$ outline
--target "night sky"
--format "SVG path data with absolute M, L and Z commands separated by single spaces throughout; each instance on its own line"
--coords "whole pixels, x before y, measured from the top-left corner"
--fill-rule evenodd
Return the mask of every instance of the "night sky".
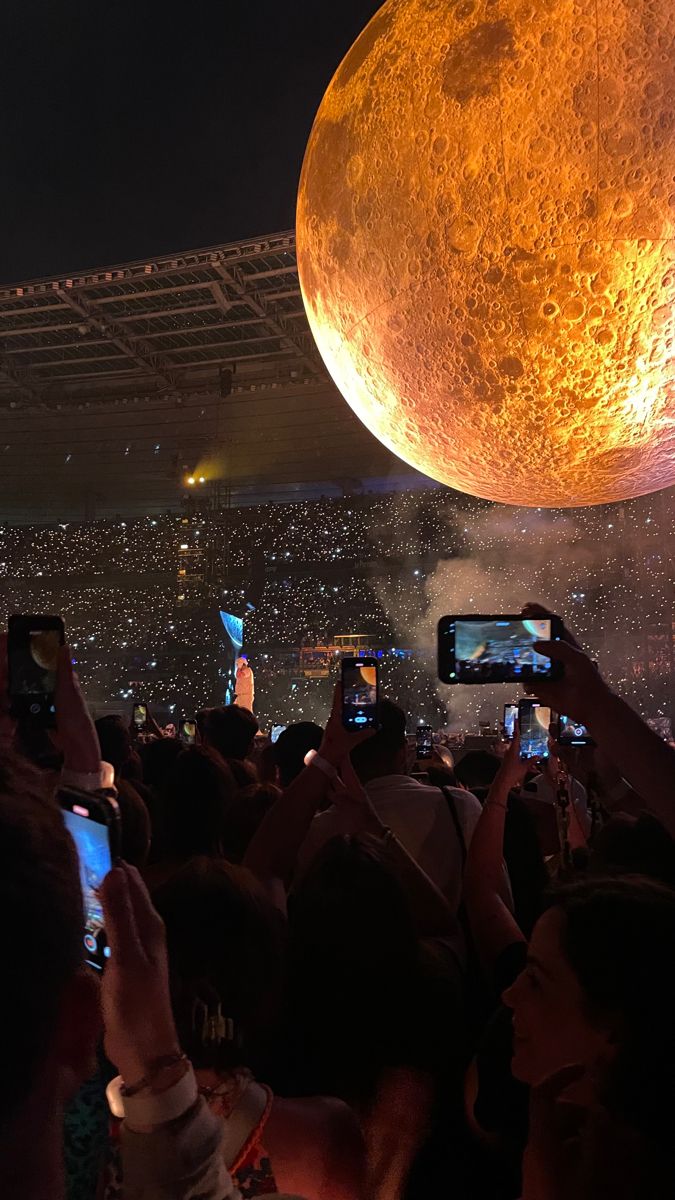
M 0 281 L 6 282 L 223 242 L 291 227 L 294 222 L 295 192 L 304 148 L 317 106 L 342 57 L 382 0 L 109 0 L 5 0 L 0 7 Z

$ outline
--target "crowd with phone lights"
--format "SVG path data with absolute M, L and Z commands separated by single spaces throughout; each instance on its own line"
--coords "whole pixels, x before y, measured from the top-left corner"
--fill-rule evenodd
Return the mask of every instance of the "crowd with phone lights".
M 1 996 L 0 1193 L 28 1200 L 238 1200 L 276 1196 L 304 1200 L 602 1200 L 658 1200 L 673 1193 L 675 1034 L 675 749 L 669 736 L 673 649 L 666 496 L 582 513 L 521 512 L 454 500 L 442 491 L 280 505 L 266 524 L 253 508 L 227 514 L 228 567 L 217 577 L 209 549 L 225 545 L 217 514 L 152 516 L 140 521 L 1 531 L 2 595 L 10 620 L 0 662 L 0 933 L 10 971 Z M 243 617 L 248 664 L 240 655 L 233 703 L 223 703 L 224 628 L 217 618 L 224 606 Z M 199 568 L 188 582 L 178 573 L 185 548 Z
M 479 721 L 494 720 L 509 697 L 500 689 L 477 698 L 466 688 L 450 708 L 435 684 L 435 623 L 449 605 L 478 612 L 487 594 L 501 611 L 510 611 L 525 586 L 554 609 L 568 612 L 610 681 L 646 718 L 668 718 L 672 702 L 673 656 L 672 628 L 673 582 L 670 570 L 675 524 L 669 492 L 604 508 L 560 511 L 507 509 L 438 489 L 420 492 L 359 496 L 236 509 L 223 513 L 152 515 L 139 519 L 0 529 L 0 600 L 5 612 L 62 612 L 87 695 L 98 713 L 142 693 L 169 722 L 181 708 L 193 711 L 225 695 L 219 671 L 225 658 L 217 607 L 245 612 L 247 648 L 262 684 L 257 708 L 264 727 L 289 719 L 325 719 L 330 705 L 330 686 L 307 685 L 294 667 L 300 646 L 331 644 L 335 634 L 365 632 L 371 648 L 383 651 L 383 666 L 411 724 L 430 721 L 435 728 L 476 729 Z M 177 563 L 182 545 L 222 564 L 191 604 L 177 604 Z

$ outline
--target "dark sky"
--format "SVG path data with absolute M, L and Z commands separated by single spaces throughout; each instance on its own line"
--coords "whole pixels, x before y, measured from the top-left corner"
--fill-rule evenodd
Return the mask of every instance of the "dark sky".
M 381 4 L 379 0 L 5 0 L 0 5 L 0 281 L 7 282 L 272 232 L 293 226 L 295 190 L 307 135 L 325 87 L 348 47 Z

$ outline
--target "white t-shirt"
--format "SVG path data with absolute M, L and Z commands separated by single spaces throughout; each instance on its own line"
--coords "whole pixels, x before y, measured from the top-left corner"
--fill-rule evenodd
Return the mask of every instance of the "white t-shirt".
M 365 789 L 381 821 L 391 829 L 408 852 L 445 896 L 454 912 L 459 908 L 462 886 L 462 851 L 446 797 L 439 788 L 421 783 L 405 775 L 390 775 L 372 780 L 365 785 Z M 303 873 L 320 848 L 332 837 L 351 832 L 348 822 L 339 808 L 332 807 L 314 818 L 299 855 L 299 873 Z M 469 792 L 452 788 L 459 823 L 467 848 L 481 812 L 480 801 Z

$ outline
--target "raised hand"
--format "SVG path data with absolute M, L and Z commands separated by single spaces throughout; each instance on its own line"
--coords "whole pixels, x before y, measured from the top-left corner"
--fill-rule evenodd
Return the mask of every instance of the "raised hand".
M 157 1062 L 180 1053 L 170 1000 L 168 968 L 164 925 L 153 906 L 148 892 L 137 870 L 125 863 L 112 869 L 103 881 L 101 892 L 106 931 L 111 953 L 102 980 L 102 1002 L 105 1030 L 105 1050 L 128 1085 L 146 1077 Z
M 533 619 L 544 619 L 555 615 L 543 606 L 535 603 L 528 603 L 523 607 L 521 615 L 526 618 Z M 563 640 L 580 650 L 584 650 L 574 635 L 564 623 L 563 626 Z
M 533 644 L 537 652 L 563 664 L 565 674 L 558 680 L 537 679 L 528 684 L 526 690 L 537 697 L 541 702 L 557 712 L 589 725 L 599 705 L 604 703 L 611 694 L 591 659 L 574 644 L 564 641 L 544 641 Z
M 517 720 L 514 725 L 514 735 L 504 755 L 498 772 L 494 782 L 499 781 L 500 791 L 503 789 L 507 794 L 511 789 L 520 785 L 525 777 L 528 767 L 527 760 L 520 760 L 520 734 Z
M 341 778 L 336 778 L 331 785 L 329 800 L 346 816 L 351 833 L 369 833 L 380 836 L 385 828 L 372 803 L 355 772 L 348 755 L 341 763 Z
M 56 729 L 52 738 L 64 755 L 64 766 L 70 770 L 82 773 L 94 773 L 99 770 L 101 755 L 96 729 L 79 686 L 79 682 L 73 668 L 71 649 L 67 646 L 61 646 L 59 651 L 55 697 L 56 717 Z
M 319 750 L 319 755 L 334 766 L 340 766 L 349 755 L 353 748 L 374 735 L 372 730 L 356 733 L 346 730 L 342 722 L 342 684 L 338 683 L 335 689 L 332 709 Z

